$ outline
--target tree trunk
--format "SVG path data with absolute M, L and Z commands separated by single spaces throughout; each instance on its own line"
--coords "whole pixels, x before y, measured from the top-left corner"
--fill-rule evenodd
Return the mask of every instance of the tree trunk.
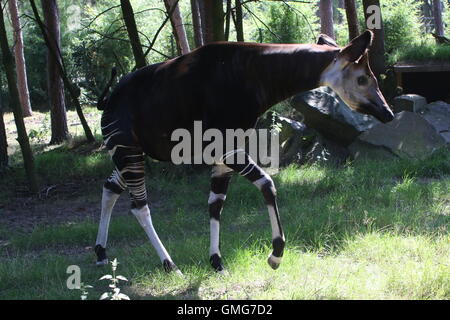
M 433 0 L 433 11 L 435 26 L 435 33 L 439 36 L 444 36 L 444 29 L 442 17 L 442 10 L 441 1 L 439 0 Z
M 349 40 L 351 40 L 355 38 L 359 35 L 359 30 L 357 12 L 356 7 L 355 0 L 345 0 L 345 6 L 347 21 L 349 33 Z
M 374 40 L 371 48 L 369 54 L 369 60 L 372 70 L 378 79 L 380 75 L 385 73 L 386 66 L 385 55 L 385 38 L 383 24 L 382 22 L 381 9 L 380 10 L 380 28 L 373 28 L 371 29 L 374 33 Z M 380 7 L 380 0 L 363 0 L 364 14 L 367 28 L 370 29 L 367 24 L 368 18 L 377 13 L 367 13 L 367 8 L 373 5 Z
M 14 68 L 14 62 L 8 43 L 5 25 L 4 21 L 3 12 L 0 13 L 0 45 L 2 53 L 5 72 L 7 79 L 9 92 L 18 136 L 18 141 L 20 145 L 24 163 L 26 173 L 28 180 L 28 184 L 30 191 L 34 193 L 38 192 L 38 185 L 35 170 L 33 153 L 30 146 L 28 137 L 23 117 L 23 111 L 20 102 L 18 89 L 16 83 Z M 2 0 L 0 0 L 0 11 L 2 11 L 3 5 Z
M 231 16 L 231 8 L 232 0 L 227 0 L 226 4 L 225 21 L 225 33 L 224 38 L 225 36 L 225 41 L 228 41 L 229 39 L 230 28 Z
M 223 4 L 222 0 L 209 0 L 204 2 L 204 7 L 205 17 L 203 26 L 204 30 L 204 39 L 205 43 L 208 43 L 218 41 L 225 41 L 224 28 L 224 19 Z
M 191 5 L 192 17 L 194 33 L 194 40 L 196 47 L 199 47 L 203 45 L 202 23 L 201 18 L 199 3 L 197 2 L 200 0 L 191 0 Z
M 16 69 L 18 84 L 19 95 L 21 104 L 23 109 L 23 113 L 24 117 L 28 117 L 32 115 L 32 111 L 31 106 L 27 81 L 26 65 L 25 62 L 24 49 L 22 32 L 19 17 L 19 11 L 18 7 L 17 0 L 9 0 L 9 9 L 11 16 L 12 25 L 14 32 L 14 46 Z
M 3 113 L 3 109 L 1 93 L 2 84 L 1 79 L 2 81 L 2 77 L 0 75 L 0 170 L 8 165 L 7 139 L 6 134 L 6 130 L 4 122 Z
M 54 46 L 53 43 L 55 43 L 54 39 L 50 38 L 50 34 L 47 33 L 47 29 L 40 17 L 36 4 L 34 0 L 30 0 L 31 7 L 36 21 L 40 29 L 46 45 L 49 51 L 53 58 L 53 60 L 57 62 L 57 67 L 61 76 L 65 86 L 68 91 L 76 110 L 88 142 L 94 142 L 95 139 L 85 118 L 78 98 L 79 96 L 79 90 L 75 89 L 68 77 L 65 70 L 63 58 L 60 51 L 59 52 L 59 47 Z
M 2 169 L 3 168 L 7 166 L 8 166 L 8 156 L 7 147 L 8 147 L 7 143 L 6 130 L 4 122 L 3 114 L 3 110 L 1 108 L 1 104 L 0 106 L 0 173 Z
M 121 6 L 126 28 L 128 33 L 131 45 L 133 54 L 136 62 L 136 66 L 139 68 L 145 67 L 147 64 L 145 57 L 140 40 L 134 16 L 134 12 L 129 0 L 120 0 Z
M 51 132 L 52 132 L 50 144 L 57 144 L 69 139 L 70 135 L 68 129 L 66 111 L 64 89 L 64 85 L 58 66 L 61 61 L 58 56 L 55 58 L 52 54 L 49 48 L 47 55 L 47 73 L 48 71 L 47 88 L 51 113 Z M 60 52 L 60 31 L 59 12 L 56 0 L 42 0 L 41 2 L 47 31 L 49 38 L 53 40 L 51 44 L 53 50 Z
M 235 2 L 236 12 L 235 25 L 237 36 L 237 41 L 242 42 L 244 41 L 243 20 L 243 18 L 242 5 L 241 0 L 236 0 Z
M 174 0 L 164 0 L 165 5 L 168 15 L 175 4 L 175 8 L 172 13 L 170 17 L 173 33 L 177 46 L 178 54 L 186 54 L 190 52 L 189 44 L 187 39 L 186 32 L 184 27 L 183 22 L 178 3 Z
M 321 33 L 329 36 L 334 39 L 335 37 L 334 33 L 333 18 L 333 1 L 331 0 L 320 0 L 319 9 L 320 13 L 321 27 Z

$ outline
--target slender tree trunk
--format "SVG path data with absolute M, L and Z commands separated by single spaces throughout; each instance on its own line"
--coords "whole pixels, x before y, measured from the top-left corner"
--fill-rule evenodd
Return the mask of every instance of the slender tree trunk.
M 374 33 L 374 40 L 371 48 L 369 54 L 369 60 L 372 70 L 377 78 L 382 74 L 384 74 L 386 69 L 385 50 L 385 40 L 384 29 L 382 20 L 381 9 L 380 9 L 380 28 L 373 28 L 371 29 Z M 370 29 L 367 23 L 368 19 L 375 13 L 368 13 L 367 8 L 374 5 L 378 6 L 380 8 L 380 0 L 363 0 L 364 14 L 367 28 Z
M 236 10 L 235 25 L 237 36 L 237 41 L 242 42 L 244 41 L 243 20 L 243 16 L 242 5 L 241 0 L 236 0 L 235 3 Z
M 359 30 L 357 12 L 356 7 L 355 0 L 345 0 L 345 6 L 347 21 L 349 33 L 349 40 L 351 40 L 355 38 L 359 35 Z
M 30 191 L 34 193 L 38 192 L 38 186 L 37 177 L 35 172 L 34 159 L 30 145 L 23 117 L 23 111 L 20 102 L 18 89 L 16 83 L 14 67 L 14 61 L 9 48 L 6 31 L 3 14 L 3 12 L 0 13 L 0 45 L 2 53 L 5 72 L 7 79 L 12 108 L 13 110 L 18 136 L 18 141 L 20 145 L 24 163 L 26 173 L 28 180 L 28 184 Z M 4 1 L 0 0 L 0 12 L 2 10 Z
M 203 41 L 202 24 L 200 10 L 199 4 L 198 1 L 200 0 L 191 0 L 191 5 L 192 17 L 194 33 L 194 40 L 196 47 L 199 47 L 203 45 Z
M 48 96 L 50 105 L 51 115 L 51 130 L 52 134 L 50 144 L 57 144 L 62 142 L 68 140 L 70 136 L 68 131 L 66 111 L 64 89 L 64 85 L 58 66 L 61 62 L 60 58 L 55 58 L 52 54 L 49 49 L 47 53 L 47 70 L 48 74 L 47 85 Z M 41 0 L 48 36 L 53 39 L 52 50 L 60 51 L 60 34 L 59 11 L 57 5 L 56 0 Z
M 2 78 L 0 75 L 0 170 L 8 165 L 8 157 L 7 146 L 8 148 L 7 141 L 6 130 L 4 122 L 3 113 L 4 115 L 3 108 L 4 108 L 2 102 L 1 90 L 2 86 Z
M 7 166 L 8 166 L 8 156 L 7 147 L 8 147 L 7 143 L 6 130 L 4 122 L 3 114 L 3 110 L 1 108 L 0 110 L 0 173 L 2 169 L 3 168 Z
M 225 15 L 225 41 L 228 41 L 229 39 L 230 28 L 231 16 L 231 8 L 232 0 L 227 0 L 226 10 Z
M 11 19 L 14 32 L 14 46 L 16 69 L 17 74 L 18 86 L 20 97 L 20 101 L 23 108 L 23 113 L 24 117 L 28 117 L 32 115 L 32 111 L 31 106 L 27 81 L 26 65 L 25 61 L 23 39 L 19 16 L 19 10 L 17 0 L 8 0 L 9 10 L 11 15 Z
M 222 0 L 209 0 L 204 2 L 205 22 L 203 25 L 204 29 L 204 39 L 205 43 L 208 43 L 216 41 L 225 41 L 224 26 L 224 17 L 223 4 Z
M 320 0 L 319 9 L 320 13 L 321 27 L 321 33 L 325 34 L 329 36 L 334 39 L 335 37 L 334 33 L 333 18 L 333 1 L 331 0 Z
M 138 31 L 135 20 L 134 15 L 133 9 L 129 0 L 120 0 L 121 6 L 126 28 L 128 33 L 131 45 L 133 54 L 136 62 L 136 66 L 139 68 L 145 67 L 147 64 L 145 57 L 140 40 Z
M 40 17 L 36 4 L 34 0 L 30 0 L 30 2 L 35 19 L 40 29 L 47 47 L 55 62 L 57 62 L 57 67 L 61 76 L 65 86 L 68 91 L 76 110 L 88 142 L 94 142 L 95 139 L 85 118 L 78 98 L 79 96 L 79 90 L 76 90 L 69 79 L 65 70 L 63 58 L 60 51 L 59 52 L 59 47 L 54 47 L 55 40 L 49 37 L 52 35 L 47 33 L 47 29 Z
M 439 0 L 433 0 L 433 11 L 435 26 L 435 33 L 439 36 L 444 36 L 444 29 L 442 17 L 442 10 L 441 1 Z
M 173 33 L 177 46 L 178 54 L 186 54 L 190 52 L 189 44 L 187 39 L 186 32 L 184 27 L 181 13 L 179 7 L 178 3 L 174 0 L 164 0 L 165 5 L 168 15 L 175 4 L 175 8 L 172 13 L 170 17 L 171 25 L 172 25 Z

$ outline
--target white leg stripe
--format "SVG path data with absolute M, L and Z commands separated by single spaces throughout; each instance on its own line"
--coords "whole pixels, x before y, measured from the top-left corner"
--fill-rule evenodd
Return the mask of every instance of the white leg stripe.
M 208 200 L 208 204 L 211 204 L 215 202 L 219 199 L 225 201 L 226 197 L 226 195 L 224 194 L 217 194 L 211 191 L 210 192 L 209 198 Z
M 211 218 L 210 221 L 210 256 L 214 254 L 218 254 L 220 256 L 219 246 L 220 230 L 220 222 L 213 218 Z
M 269 205 L 268 204 L 268 209 L 271 226 L 272 232 L 272 239 L 275 239 L 282 236 L 279 231 L 280 230 L 276 216 L 275 208 L 273 206 Z
M 253 182 L 253 183 L 260 191 L 262 188 L 267 182 L 272 181 L 272 180 L 268 174 L 266 173 L 263 174 L 265 175 L 261 178 Z
M 233 171 L 233 170 L 226 166 L 222 164 L 217 164 L 212 168 L 212 172 L 211 177 L 220 177 L 224 175 Z
M 276 257 L 271 254 L 269 256 L 270 260 L 278 264 L 281 264 L 282 258 L 283 257 Z

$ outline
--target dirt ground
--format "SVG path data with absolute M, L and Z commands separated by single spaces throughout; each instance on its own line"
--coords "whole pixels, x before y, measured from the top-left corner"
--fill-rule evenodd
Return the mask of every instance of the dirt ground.
M 25 193 L 18 190 L 16 196 L 6 203 L 0 204 L 0 224 L 4 229 L 18 231 L 26 233 L 31 231 L 38 225 L 46 226 L 62 224 L 71 224 L 87 220 L 92 221 L 97 221 L 100 215 L 101 199 L 101 187 L 104 180 L 93 180 L 86 182 L 64 184 L 51 186 L 43 190 L 38 197 L 27 196 Z M 130 207 L 128 195 L 124 194 L 118 200 L 114 209 L 114 215 L 128 215 Z M 87 190 L 84 186 L 87 184 L 91 185 Z

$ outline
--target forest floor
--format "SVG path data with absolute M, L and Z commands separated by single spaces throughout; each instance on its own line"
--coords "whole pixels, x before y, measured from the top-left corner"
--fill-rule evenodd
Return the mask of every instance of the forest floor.
M 130 213 L 128 196 L 124 193 L 115 207 L 110 229 L 108 255 L 119 260 L 118 273 L 129 279 L 119 287 L 133 299 L 450 299 L 450 238 L 448 231 L 450 224 L 450 151 L 433 153 L 427 160 L 349 163 L 338 168 L 325 165 L 291 166 L 283 169 L 273 177 L 278 189 L 280 213 L 287 240 L 286 252 L 281 267 L 275 272 L 265 263 L 271 247 L 269 218 L 262 197 L 256 188 L 240 177 L 233 177 L 222 216 L 221 251 L 229 274 L 225 277 L 214 273 L 209 265 L 209 219 L 207 211 L 207 200 L 209 192 L 209 169 L 195 169 L 147 161 L 147 184 L 154 225 L 171 256 L 184 274 L 183 278 L 164 272 L 142 229 Z M 28 194 L 17 145 L 12 115 L 6 114 L 12 168 L 0 176 L 0 299 L 80 299 L 81 291 L 67 289 L 68 267 L 75 264 L 81 268 L 81 281 L 92 286 L 87 299 L 98 299 L 108 288 L 108 283 L 98 278 L 111 272 L 110 266 L 96 267 L 93 249 L 97 232 L 102 184 L 111 172 L 112 165 L 107 154 L 99 144 L 80 144 L 82 132 L 74 112 L 69 112 L 70 131 L 75 138 L 71 143 L 49 147 L 49 115 L 36 112 L 33 118 L 26 120 L 34 150 L 41 188 L 39 196 Z M 99 113 L 94 109 L 86 109 L 86 115 L 99 141 Z

